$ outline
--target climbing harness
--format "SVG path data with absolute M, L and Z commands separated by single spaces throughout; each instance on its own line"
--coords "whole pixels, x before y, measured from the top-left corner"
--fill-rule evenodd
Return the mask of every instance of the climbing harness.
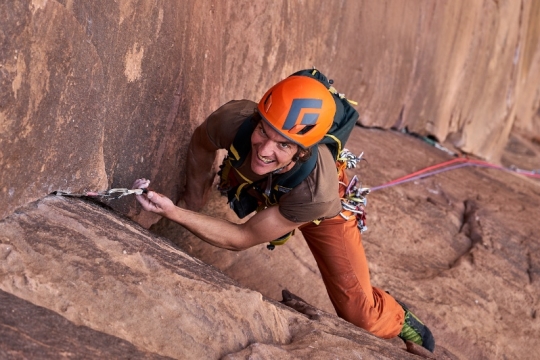
M 56 191 L 51 193 L 58 196 L 79 197 L 99 197 L 113 200 L 121 198 L 127 195 L 135 194 L 136 195 L 140 195 L 148 192 L 148 189 L 138 189 L 116 188 L 111 189 L 99 192 L 94 192 L 90 191 L 82 193 L 76 194 L 78 193 L 73 193 L 62 191 Z

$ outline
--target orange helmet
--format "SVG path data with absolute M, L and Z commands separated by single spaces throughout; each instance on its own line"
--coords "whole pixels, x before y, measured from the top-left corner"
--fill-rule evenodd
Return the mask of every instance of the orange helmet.
M 258 111 L 263 119 L 284 137 L 304 148 L 308 148 L 322 139 L 332 125 L 336 110 L 336 105 L 332 95 L 322 83 L 315 79 L 305 76 L 291 76 L 276 84 L 267 91 L 258 104 Z

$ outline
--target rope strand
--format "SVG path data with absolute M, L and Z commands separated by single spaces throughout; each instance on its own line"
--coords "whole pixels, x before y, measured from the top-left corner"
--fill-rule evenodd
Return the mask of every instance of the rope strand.
M 535 171 L 530 172 L 519 169 L 511 169 L 501 166 L 478 160 L 474 160 L 466 158 L 458 158 L 424 168 L 411 174 L 404 176 L 381 185 L 370 188 L 371 192 L 412 181 L 425 178 L 431 176 L 444 172 L 470 166 L 488 168 L 492 168 L 540 179 L 540 174 Z M 460 163 L 456 165 L 451 164 Z

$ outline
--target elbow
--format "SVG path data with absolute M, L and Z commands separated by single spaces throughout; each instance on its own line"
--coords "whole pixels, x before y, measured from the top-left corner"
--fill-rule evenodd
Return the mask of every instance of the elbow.
M 251 231 L 249 227 L 245 224 L 235 224 L 235 231 L 231 231 L 229 235 L 222 239 L 220 248 L 221 247 L 231 251 L 241 251 L 246 250 L 256 245 L 261 243 L 261 241 L 254 241 L 254 239 L 260 238 L 260 234 Z
M 227 249 L 233 251 L 243 251 L 248 249 L 254 245 L 252 242 L 240 240 L 240 238 L 236 238 L 235 240 L 229 241 L 225 247 Z
M 228 248 L 228 250 L 235 252 L 239 252 L 244 250 L 246 250 L 242 248 L 230 247 L 232 248 Z
M 227 248 L 228 250 L 237 252 L 246 250 L 250 247 L 239 244 L 230 244 Z
M 254 235 L 249 230 L 246 226 L 246 224 L 238 224 L 237 227 L 239 231 L 233 233 L 236 234 L 228 238 L 226 249 L 233 251 L 242 251 L 246 250 L 255 245 L 252 240 Z

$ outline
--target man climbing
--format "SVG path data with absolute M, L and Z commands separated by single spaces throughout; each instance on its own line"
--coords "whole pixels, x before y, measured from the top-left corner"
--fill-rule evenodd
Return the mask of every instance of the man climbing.
M 184 208 L 178 207 L 168 198 L 153 191 L 136 196 L 144 209 L 158 214 L 178 223 L 209 244 L 231 250 L 243 250 L 262 243 L 285 239 L 297 228 L 301 231 L 318 265 L 329 296 L 338 316 L 382 338 L 402 337 L 433 351 L 435 343 L 430 330 L 409 311 L 386 292 L 371 286 L 367 262 L 355 214 L 342 208 L 341 198 L 345 190 L 345 172 L 343 166 L 336 171 L 336 158 L 328 146 L 320 143 L 335 122 L 336 108 L 339 103 L 332 87 L 315 76 L 317 70 L 296 73 L 276 84 L 267 91 L 258 104 L 248 100 L 232 101 L 222 106 L 209 116 L 194 132 L 189 147 Z M 256 210 L 255 214 L 242 225 L 197 213 L 206 202 L 214 180 L 213 163 L 218 149 L 229 149 L 229 155 L 222 164 L 220 189 L 240 218 Z M 150 181 L 138 178 L 133 188 L 147 188 Z

